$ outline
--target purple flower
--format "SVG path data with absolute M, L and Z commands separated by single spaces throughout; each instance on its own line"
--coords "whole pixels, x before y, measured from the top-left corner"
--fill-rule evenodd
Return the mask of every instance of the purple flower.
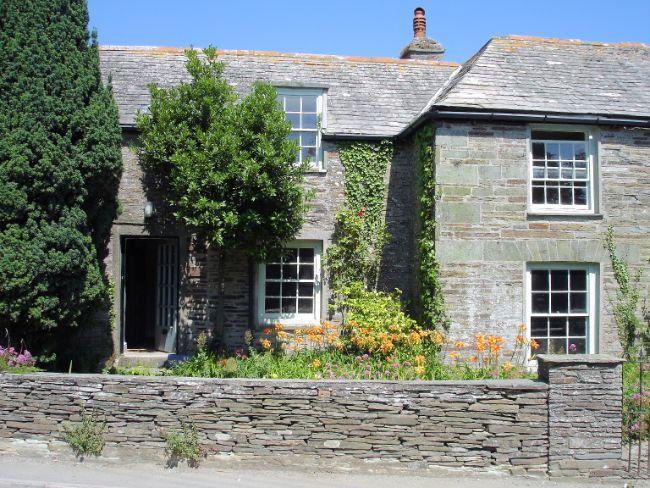
M 569 345 L 569 352 L 573 352 L 572 353 L 577 351 L 577 347 L 575 343 L 574 345 L 573 343 Z
M 25 355 L 21 354 L 19 355 L 18 355 L 16 359 L 16 363 L 19 365 L 24 365 L 26 361 Z
M 367 360 L 369 357 L 369 355 L 368 354 L 364 354 L 362 357 L 363 360 Z
M 360 356 L 356 356 L 355 359 L 355 361 L 359 362 L 362 361 L 362 357 Z
M 1 345 L 0 348 L 0 357 L 3 357 L 5 355 L 5 351 L 6 351 Z

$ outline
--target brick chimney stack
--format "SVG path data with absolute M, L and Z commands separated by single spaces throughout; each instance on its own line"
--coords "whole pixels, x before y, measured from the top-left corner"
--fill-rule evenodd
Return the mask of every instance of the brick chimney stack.
M 414 10 L 413 25 L 413 40 L 404 48 L 400 54 L 400 58 L 405 59 L 418 59 L 439 60 L 443 57 L 445 50 L 441 44 L 434 40 L 426 36 L 426 22 L 425 11 L 422 7 L 418 7 Z
M 413 26 L 414 38 L 426 38 L 426 22 L 425 11 L 422 7 L 417 7 L 414 11 Z

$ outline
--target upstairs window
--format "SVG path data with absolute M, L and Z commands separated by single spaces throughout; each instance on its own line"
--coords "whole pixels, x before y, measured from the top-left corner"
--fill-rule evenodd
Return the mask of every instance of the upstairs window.
M 322 169 L 323 163 L 321 140 L 321 132 L 323 116 L 323 91 L 311 89 L 278 89 L 279 105 L 285 112 L 287 121 L 291 122 L 292 130 L 289 137 L 296 142 L 299 148 L 296 158 L 297 163 L 308 161 L 313 169 Z
M 530 203 L 534 210 L 543 210 L 563 212 L 586 212 L 593 211 L 594 205 L 594 179 L 593 156 L 590 152 L 590 136 L 584 132 L 574 132 L 533 130 L 531 134 L 531 165 L 530 170 L 531 180 Z

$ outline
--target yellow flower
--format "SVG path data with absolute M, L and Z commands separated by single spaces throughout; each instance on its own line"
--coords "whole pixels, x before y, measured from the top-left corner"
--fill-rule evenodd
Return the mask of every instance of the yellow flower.
M 437 331 L 434 331 L 433 334 L 432 338 L 432 342 L 436 345 L 442 345 L 444 342 L 444 335 Z
M 414 358 L 415 363 L 420 366 L 423 364 L 424 364 L 426 358 L 422 355 L 416 355 Z
M 417 375 L 420 375 L 424 374 L 425 370 L 426 369 L 422 366 L 417 366 L 414 370 Z
M 513 364 L 512 363 L 508 361 L 509 362 L 504 363 L 503 366 L 504 371 L 507 372 L 514 368 Z
M 341 341 L 337 341 L 335 345 L 336 349 L 338 350 L 342 350 L 344 347 L 344 343 Z
M 412 343 L 416 344 L 420 343 L 421 339 L 420 335 L 419 333 L 414 331 L 409 336 Z
M 271 342 L 267 339 L 263 339 L 261 342 L 264 349 L 269 350 L 271 347 Z
M 465 343 L 461 341 L 457 341 L 455 344 L 455 347 L 458 349 L 463 349 L 465 347 Z
M 318 359 L 314 359 L 313 363 L 312 364 L 314 368 L 319 368 L 321 365 L 321 361 Z
M 303 334 L 303 330 L 299 328 L 297 328 L 296 330 L 295 328 L 294 335 L 297 336 L 301 336 Z
M 296 344 L 291 344 L 289 347 L 289 348 L 291 351 L 295 351 L 297 347 Z
M 276 323 L 274 327 L 275 331 L 278 332 L 282 330 L 282 324 L 280 323 Z
M 450 357 L 455 360 L 457 359 L 459 355 L 458 356 L 458 352 L 454 351 L 453 350 L 450 354 Z

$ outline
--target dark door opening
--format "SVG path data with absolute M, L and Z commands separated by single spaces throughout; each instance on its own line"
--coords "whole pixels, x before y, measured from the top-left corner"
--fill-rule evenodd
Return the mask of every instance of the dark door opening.
M 125 237 L 123 241 L 123 287 L 122 294 L 123 340 L 125 349 L 155 350 L 175 352 L 176 340 L 177 292 L 177 241 L 172 239 Z

